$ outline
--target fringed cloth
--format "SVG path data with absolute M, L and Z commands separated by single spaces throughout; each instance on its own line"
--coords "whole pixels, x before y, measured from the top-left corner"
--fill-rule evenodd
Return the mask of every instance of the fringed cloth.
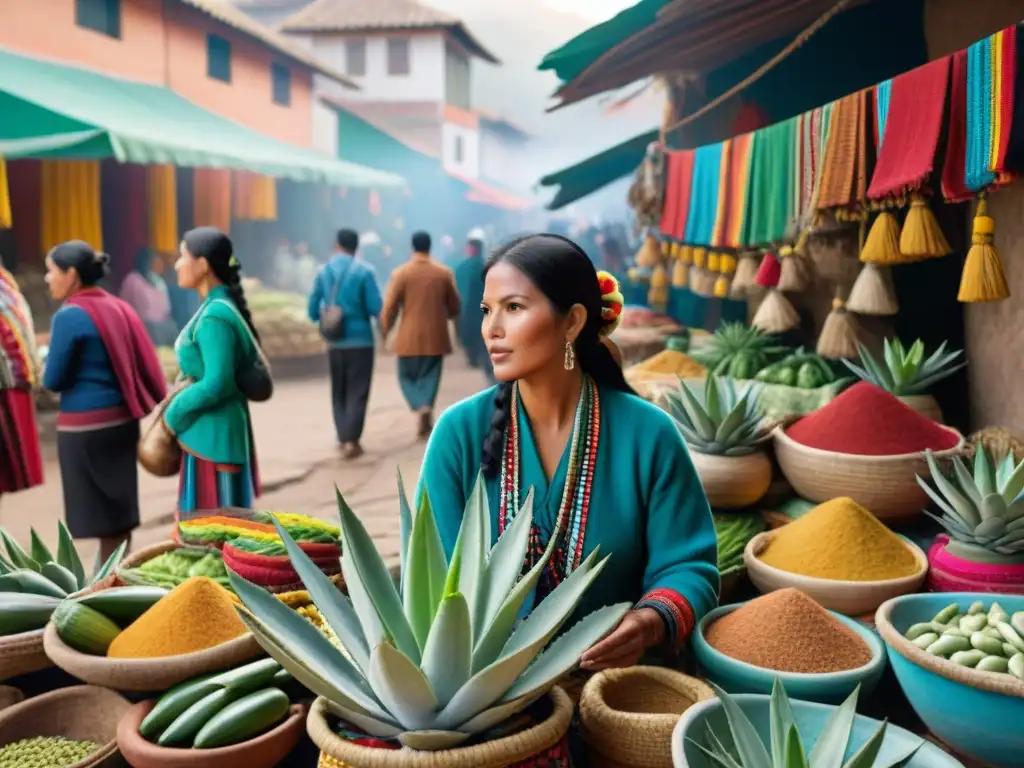
M 683 191 L 679 183 L 679 168 L 682 153 L 667 150 L 665 164 L 665 190 L 663 211 L 659 229 L 665 238 L 671 238 L 675 221 L 678 215 L 679 204 Z
M 968 57 L 966 49 L 952 54 L 949 120 L 947 135 L 947 144 L 941 184 L 944 199 L 950 202 L 962 202 L 970 199 L 974 196 L 967 187 L 965 179 L 967 131 L 967 83 Z
M 694 169 L 689 210 L 683 240 L 689 244 L 705 246 L 710 244 L 714 229 L 718 206 L 723 146 L 722 142 L 698 148 L 695 153 Z
M 741 236 L 746 210 L 748 186 L 751 163 L 751 151 L 754 133 L 747 133 L 725 142 L 727 148 L 723 154 L 718 212 L 711 244 L 716 247 L 733 248 L 741 247 Z
M 1016 27 L 1010 27 L 972 45 L 967 49 L 966 138 L 965 179 L 967 189 L 977 193 L 992 185 L 1004 185 L 1013 180 L 1015 174 L 1007 172 L 1005 164 L 1014 106 L 1013 99 L 1016 62 Z
M 878 84 L 874 89 L 875 103 L 875 119 L 873 123 L 875 144 L 879 151 L 879 159 L 881 155 L 881 148 L 884 140 L 891 100 L 893 80 L 889 79 Z M 874 175 L 877 175 L 877 167 Z
M 823 161 L 823 171 L 818 201 L 818 209 L 838 209 L 837 218 L 844 213 L 856 213 L 867 192 L 868 138 L 867 131 L 868 109 L 868 91 L 864 90 L 840 99 L 835 103 L 828 144 Z
M 674 219 L 671 225 L 670 236 L 677 241 L 682 241 L 684 236 L 692 197 L 692 188 L 695 158 L 695 150 L 688 150 L 678 153 L 676 169 L 676 180 L 673 184 L 680 192 Z
M 1013 105 L 1011 125 L 1007 135 L 1007 147 L 1005 161 L 1006 170 L 1017 174 L 1024 173 L 1024 67 L 1020 66 L 1014 62 L 1013 89 Z M 1016 39 L 1021 40 L 1024 33 L 1024 22 L 1016 26 Z
M 901 197 L 919 188 L 932 172 L 942 124 L 951 58 L 947 57 L 932 62 L 895 78 L 891 82 L 890 95 L 886 98 L 880 87 L 876 94 L 876 123 L 882 130 L 877 162 L 867 195 L 870 200 L 881 200 L 891 196 Z
M 756 132 L 753 142 L 748 185 L 746 212 L 740 243 L 745 246 L 768 245 L 783 239 L 793 214 L 794 155 L 797 119 L 793 118 Z
M 1015 105 L 1015 84 L 1017 67 L 1017 26 L 1011 26 L 992 36 L 992 63 L 994 79 L 993 92 L 993 134 L 991 150 L 990 170 L 996 174 L 999 185 L 1008 184 L 1017 176 L 1007 168 L 1006 161 Z

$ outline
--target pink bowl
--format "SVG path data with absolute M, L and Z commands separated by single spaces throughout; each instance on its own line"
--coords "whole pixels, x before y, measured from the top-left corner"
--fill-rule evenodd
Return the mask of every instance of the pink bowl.
M 930 566 L 927 582 L 927 589 L 932 592 L 988 592 L 1002 594 L 1024 594 L 1024 565 L 997 565 L 970 562 L 950 554 L 945 548 L 950 539 L 947 535 L 939 534 L 929 550 L 928 557 Z

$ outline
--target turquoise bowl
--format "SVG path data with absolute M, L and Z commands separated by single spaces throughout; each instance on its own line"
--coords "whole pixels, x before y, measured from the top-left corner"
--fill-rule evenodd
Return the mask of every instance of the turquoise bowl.
M 719 607 L 706 614 L 693 634 L 692 641 L 695 658 L 703 677 L 711 680 L 730 694 L 741 693 L 770 694 L 776 677 L 781 679 L 790 698 L 829 704 L 838 704 L 845 700 L 857 687 L 861 686 L 860 700 L 864 702 L 877 686 L 886 668 L 886 652 L 882 641 L 871 629 L 856 621 L 840 614 L 829 611 L 832 616 L 857 633 L 871 650 L 871 660 L 863 666 L 852 670 L 828 674 L 793 673 L 765 669 L 732 658 L 711 647 L 705 639 L 706 628 L 716 620 L 745 604 L 741 603 Z
M 1024 609 L 1024 595 L 959 592 L 911 594 L 891 599 L 880 606 L 876 614 L 876 626 L 886 644 L 895 674 L 912 707 L 931 732 L 961 754 L 998 768 L 1024 768 L 1024 683 L 1010 675 L 976 671 L 928 654 L 907 641 L 903 634 L 913 624 L 930 620 L 947 605 L 956 602 L 965 613 L 972 602 L 981 601 L 988 607 L 995 600 L 1010 614 Z
M 695 704 L 685 712 L 673 731 L 672 752 L 674 768 L 718 768 L 717 764 L 705 755 L 691 739 L 702 744 L 709 724 L 726 748 L 731 746 L 729 725 L 720 701 L 716 698 Z M 835 707 L 812 702 L 791 700 L 792 711 L 806 751 L 810 752 Z M 770 750 L 770 695 L 740 694 L 733 698 L 752 723 L 766 748 Z M 886 736 L 875 764 L 884 764 L 900 757 L 922 742 L 921 738 L 904 729 L 888 724 Z M 925 742 L 904 768 L 964 768 L 963 764 L 930 742 Z M 881 722 L 861 715 L 856 715 L 844 761 L 849 758 L 881 727 Z

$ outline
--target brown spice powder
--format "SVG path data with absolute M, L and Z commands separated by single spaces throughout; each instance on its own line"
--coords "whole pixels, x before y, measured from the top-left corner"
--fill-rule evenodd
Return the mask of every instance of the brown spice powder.
M 869 662 L 872 654 L 864 640 L 803 592 L 790 588 L 763 595 L 717 620 L 706 629 L 705 638 L 710 646 L 729 657 L 761 668 L 792 673 L 831 673 L 858 668 Z

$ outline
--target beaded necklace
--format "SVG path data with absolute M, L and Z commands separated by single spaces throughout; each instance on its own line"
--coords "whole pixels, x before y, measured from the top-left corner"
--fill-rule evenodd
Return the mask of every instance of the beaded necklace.
M 600 404 L 597 386 L 589 376 L 584 376 L 573 425 L 567 471 L 555 530 L 552 535 L 558 542 L 538 588 L 538 592 L 547 593 L 565 578 L 582 560 L 584 537 L 600 433 Z M 512 391 L 509 423 L 505 432 L 505 454 L 500 479 L 499 533 L 505 529 L 520 508 L 520 446 L 521 438 L 518 387 L 515 383 Z M 539 531 L 535 523 L 531 528 L 530 541 L 523 572 L 533 567 L 545 551 Z

